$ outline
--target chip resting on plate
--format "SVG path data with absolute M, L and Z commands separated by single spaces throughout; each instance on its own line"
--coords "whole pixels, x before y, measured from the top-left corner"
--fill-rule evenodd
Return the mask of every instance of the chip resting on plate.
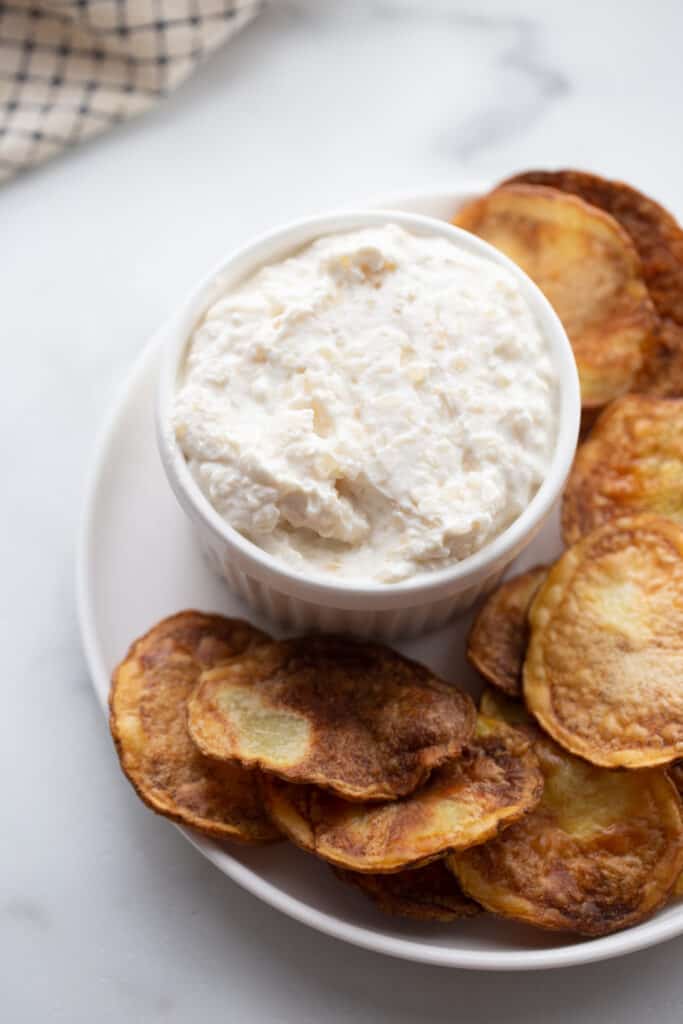
M 447 861 L 466 893 L 493 913 L 548 929 L 572 931 L 587 936 L 600 936 L 640 922 L 666 901 L 683 866 L 683 809 L 678 795 L 665 769 L 647 769 L 636 772 L 616 771 L 595 767 L 563 750 L 527 718 L 525 729 L 539 758 L 545 782 L 542 799 L 531 812 L 489 843 L 449 856 Z M 498 692 L 486 691 L 481 706 L 518 724 L 525 713 L 521 705 Z
M 485 841 L 529 810 L 539 800 L 543 780 L 527 737 L 507 725 L 479 716 L 476 737 L 457 759 L 451 760 L 433 772 L 428 782 L 413 794 L 392 802 L 364 804 L 347 802 L 316 787 L 295 785 L 267 775 L 262 779 L 266 808 L 279 828 L 298 845 L 337 866 L 363 872 L 384 873 L 424 865 L 449 850 L 465 848 Z
M 562 527 L 565 543 L 572 544 L 584 535 L 617 515 L 650 512 L 672 518 L 683 524 L 683 399 L 669 399 L 629 394 L 615 401 L 602 413 L 589 438 L 579 449 L 563 496 Z
M 191 741 L 186 724 L 186 701 L 196 684 L 202 670 L 245 653 L 268 641 L 267 637 L 244 622 L 187 610 L 160 622 L 132 645 L 125 659 L 114 671 L 110 695 L 110 725 L 122 768 L 143 801 L 156 812 L 209 835 L 253 843 L 272 841 L 280 834 L 264 812 L 255 775 L 237 764 L 211 761 L 201 754 Z
M 390 799 L 407 793 L 422 783 L 433 769 L 448 758 L 456 756 L 475 731 L 476 710 L 470 698 L 455 687 L 439 679 L 426 669 L 383 646 L 356 642 L 342 637 L 311 637 L 275 644 L 204 674 L 188 706 L 190 731 L 195 742 L 209 756 L 239 761 L 298 783 L 310 783 L 330 789 L 350 800 Z
M 654 335 L 645 350 L 643 365 L 634 384 L 635 390 L 663 397 L 683 397 L 683 325 L 669 318 L 662 317 Z
M 592 532 L 567 551 L 553 567 L 532 604 L 529 615 L 531 636 L 523 669 L 525 703 L 548 733 L 567 749 L 600 766 L 637 768 L 669 763 L 683 756 L 683 527 L 669 519 L 645 514 L 614 519 Z
M 514 183 L 547 186 L 576 195 L 614 217 L 631 237 L 641 260 L 643 277 L 661 321 L 645 352 L 644 362 L 636 382 L 637 390 L 665 396 L 683 395 L 683 229 L 672 214 L 652 199 L 625 183 L 574 170 L 543 171 L 533 170 L 515 176 L 503 184 Z
M 680 796 L 683 797 L 683 761 L 679 761 L 669 768 L 669 774 Z M 674 895 L 677 897 L 683 897 L 683 871 L 679 876 L 674 889 Z
M 521 696 L 522 670 L 529 634 L 527 615 L 531 602 L 547 573 L 547 567 L 540 566 L 529 570 L 503 583 L 486 601 L 477 615 L 469 634 L 467 648 L 467 658 L 489 682 L 512 696 Z
M 335 873 L 339 879 L 358 888 L 381 910 L 387 914 L 425 921 L 446 922 L 479 915 L 481 908 L 474 901 L 465 896 L 452 872 L 447 869 L 443 860 L 436 860 L 424 867 L 387 874 L 370 874 L 334 868 Z
M 519 265 L 541 288 L 559 316 L 571 341 L 579 372 L 583 408 L 598 408 L 631 388 L 640 369 L 645 347 L 657 325 L 657 317 L 642 276 L 640 261 L 631 239 L 612 217 L 580 199 L 557 190 L 531 185 L 508 185 L 498 189 L 464 206 L 453 222 L 493 244 Z

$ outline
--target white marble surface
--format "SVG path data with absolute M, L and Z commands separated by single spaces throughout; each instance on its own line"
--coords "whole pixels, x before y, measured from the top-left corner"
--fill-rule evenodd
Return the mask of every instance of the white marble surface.
M 528 165 L 579 164 L 630 179 L 683 215 L 683 136 L 680 129 L 682 11 L 681 3 L 610 0 L 589 5 L 519 2 L 278 2 L 157 112 L 0 190 L 3 393 L 0 412 L 4 514 L 2 536 L 3 713 L 0 717 L 3 811 L 0 844 L 0 1018 L 10 1024 L 26 1022 L 212 1021 L 340 1022 L 517 1022 L 680 1021 L 683 938 L 624 960 L 540 976 L 470 974 L 407 964 L 354 950 L 293 923 L 241 891 L 198 856 L 172 827 L 143 810 L 118 772 L 103 717 L 92 695 L 81 653 L 74 611 L 73 554 L 84 476 L 102 414 L 135 355 L 177 297 L 233 243 L 281 219 L 375 193 L 503 174 Z

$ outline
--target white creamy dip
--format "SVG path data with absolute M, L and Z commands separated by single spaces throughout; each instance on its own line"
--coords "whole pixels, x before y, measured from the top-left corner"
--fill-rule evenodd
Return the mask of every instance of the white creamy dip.
M 211 307 L 192 336 L 175 402 L 173 428 L 194 477 L 212 505 L 235 529 L 294 569 L 368 581 L 396 581 L 457 562 L 481 548 L 513 522 L 537 491 L 551 459 L 557 428 L 557 386 L 547 343 L 510 271 L 462 250 L 457 244 L 439 236 L 418 236 L 390 224 L 320 238 L 286 259 L 263 267 Z

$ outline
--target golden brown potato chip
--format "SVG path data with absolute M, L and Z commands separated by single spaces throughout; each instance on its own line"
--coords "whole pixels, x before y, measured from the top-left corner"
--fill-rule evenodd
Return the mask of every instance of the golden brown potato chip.
M 550 571 L 530 609 L 531 636 L 523 671 L 525 702 L 542 726 L 565 748 L 600 766 L 637 768 L 669 763 L 683 755 L 683 528 L 671 520 L 650 515 L 615 518 L 568 550 Z
M 683 866 L 683 808 L 673 785 L 664 769 L 648 769 L 638 772 L 621 772 L 595 767 L 563 750 L 533 724 L 524 726 L 540 762 L 545 782 L 540 804 L 492 841 L 446 858 L 465 892 L 493 913 L 545 928 L 570 931 L 591 936 L 607 934 L 643 920 L 666 900 Z M 485 707 L 517 720 L 524 709 L 498 692 L 486 691 Z
M 662 318 L 654 335 L 645 347 L 643 364 L 634 384 L 634 390 L 662 397 L 683 397 L 683 326 L 668 318 Z
M 560 317 L 572 344 L 581 382 L 582 404 L 587 409 L 601 406 L 631 388 L 642 362 L 644 348 L 658 320 L 642 277 L 639 258 L 630 238 L 613 218 L 578 198 L 553 189 L 526 185 L 512 185 L 499 188 L 464 207 L 453 222 L 496 246 L 518 264 L 540 286 Z
M 489 682 L 512 696 L 521 696 L 522 680 L 522 669 L 529 636 L 527 613 L 532 600 L 547 573 L 547 567 L 539 566 L 505 582 L 487 599 L 478 614 L 469 633 L 467 651 L 468 659 Z
M 474 732 L 476 711 L 469 697 L 417 664 L 382 646 L 358 643 L 343 637 L 310 637 L 271 645 L 250 659 L 243 658 L 204 674 L 188 706 L 190 733 L 201 750 L 209 756 L 237 760 L 295 782 L 317 784 L 355 801 L 391 798 L 409 793 L 424 781 L 435 766 L 458 754 Z
M 680 796 L 683 797 L 683 761 L 678 761 L 669 768 L 669 774 Z M 676 897 L 683 897 L 683 872 L 678 878 L 672 894 Z
M 110 696 L 110 726 L 123 770 L 143 801 L 156 812 L 209 835 L 249 842 L 267 842 L 280 837 L 264 811 L 256 778 L 241 766 L 210 761 L 196 749 L 187 732 L 185 704 L 203 669 L 249 651 L 269 638 L 244 622 L 187 610 L 160 622 L 132 645 L 124 661 L 114 671 Z
M 683 229 L 669 212 L 652 199 L 621 181 L 606 179 L 586 172 L 566 170 L 544 171 L 533 170 L 516 175 L 501 184 L 520 184 L 549 187 L 574 195 L 613 216 L 632 239 L 640 257 L 645 280 L 659 314 L 683 323 Z
M 683 230 L 674 217 L 658 203 L 624 183 L 573 170 L 530 171 L 513 177 L 503 184 L 517 183 L 552 187 L 577 196 L 614 217 L 631 238 L 640 257 L 644 279 L 655 307 L 662 320 L 660 328 L 646 347 L 643 366 L 636 382 L 636 390 L 664 396 L 683 396 Z
M 464 895 L 452 872 L 447 869 L 442 860 L 436 860 L 424 867 L 387 874 L 370 874 L 332 868 L 339 879 L 358 888 L 375 903 L 378 908 L 387 914 L 425 921 L 448 922 L 462 918 L 477 916 L 482 910 L 475 902 Z
M 589 438 L 578 452 L 563 496 L 562 527 L 565 542 L 569 545 L 616 515 L 649 512 L 669 517 L 683 523 L 683 399 L 668 399 L 639 395 L 629 395 L 615 401 L 602 413 Z
M 350 803 L 315 787 L 294 785 L 266 775 L 262 779 L 266 806 L 276 824 L 298 845 L 337 866 L 363 872 L 386 873 L 424 865 L 451 849 L 461 849 L 485 841 L 530 809 L 538 801 L 543 782 L 528 740 L 522 733 L 500 722 L 478 717 L 476 737 L 458 759 L 451 760 L 433 772 L 428 782 L 414 794 L 397 801 L 379 804 Z

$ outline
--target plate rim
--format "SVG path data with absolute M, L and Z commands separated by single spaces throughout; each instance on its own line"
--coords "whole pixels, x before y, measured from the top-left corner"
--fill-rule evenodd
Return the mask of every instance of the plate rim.
M 683 934 L 683 906 L 679 918 L 659 922 L 656 918 L 609 936 L 578 941 L 552 949 L 503 951 L 455 950 L 445 947 L 424 945 L 418 941 L 386 934 L 344 921 L 285 892 L 234 857 L 214 841 L 180 825 L 174 825 L 184 837 L 218 869 L 251 894 L 287 916 L 333 938 L 370 951 L 417 963 L 474 970 L 524 971 L 583 965 L 633 953 Z M 165 333 L 162 325 L 144 345 L 116 390 L 97 434 L 90 458 L 81 504 L 76 546 L 75 579 L 77 621 L 88 673 L 98 702 L 108 716 L 108 702 L 101 695 L 109 690 L 110 677 L 99 646 L 92 587 L 93 560 L 91 556 L 96 522 L 95 512 L 98 492 L 106 469 L 106 454 L 119 428 L 129 397 L 157 357 Z M 458 187 L 432 187 L 372 197 L 367 206 L 388 209 L 393 205 L 403 206 L 422 201 L 453 198 L 454 202 L 465 194 L 487 190 L 491 183 L 466 181 Z

